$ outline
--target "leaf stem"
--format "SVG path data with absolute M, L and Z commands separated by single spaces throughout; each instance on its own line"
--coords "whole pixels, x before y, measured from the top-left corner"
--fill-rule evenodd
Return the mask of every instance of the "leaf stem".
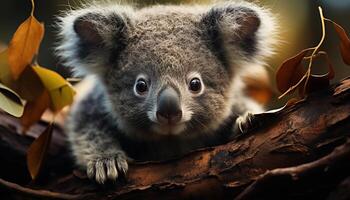
M 34 0 L 31 0 L 32 8 L 31 12 L 31 16 L 34 16 L 35 5 Z
M 71 83 L 79 82 L 83 80 L 83 78 L 66 78 L 67 81 Z
M 309 62 L 307 71 L 303 76 L 298 82 L 298 83 L 289 88 L 288 90 L 278 97 L 279 99 L 283 97 L 295 89 L 305 80 L 304 87 L 303 89 L 305 93 L 308 82 L 311 75 L 311 69 L 313 61 L 313 58 L 318 56 L 319 55 L 315 55 L 321 46 L 324 41 L 326 33 L 325 28 L 325 20 L 330 21 L 332 21 L 324 17 L 323 12 L 321 7 L 320 6 L 318 7 L 321 21 L 322 29 L 322 36 L 320 41 L 316 47 L 310 48 L 308 49 L 313 49 L 313 51 L 311 55 L 307 57 L 304 57 L 304 59 L 309 59 Z M 320 54 L 321 54 L 325 53 L 321 51 Z
M 313 56 L 315 58 L 320 57 L 318 56 L 328 54 L 324 51 L 321 51 L 317 52 L 317 54 Z M 307 60 L 311 59 L 311 56 L 306 56 L 308 57 L 304 57 L 303 60 Z
M 304 84 L 304 92 L 306 91 L 307 83 L 308 85 L 309 78 L 311 74 L 311 69 L 313 61 L 313 59 L 316 53 L 319 49 L 324 41 L 326 33 L 325 28 L 325 18 L 324 18 L 322 9 L 320 6 L 318 7 L 321 21 L 322 29 L 322 36 L 320 41 L 316 47 L 315 48 L 310 57 L 309 66 L 308 64 L 308 69 L 305 75 L 306 75 L 306 80 Z
M 304 75 L 298 82 L 298 83 L 289 88 L 289 89 L 278 97 L 278 99 L 280 99 L 286 95 L 290 92 L 297 88 L 304 80 L 306 78 L 306 74 L 304 74 Z
M 289 89 L 279 96 L 278 99 L 281 99 L 282 98 L 289 93 L 295 89 L 303 82 L 306 77 L 306 74 L 304 74 L 302 78 L 297 82 L 299 83 L 297 83 L 289 88 Z M 303 51 L 315 50 L 316 47 L 310 47 L 312 48 L 308 48 Z M 304 57 L 304 59 L 311 57 L 309 55 L 308 57 Z
M 334 23 L 331 19 L 325 18 L 323 19 L 328 22 Z

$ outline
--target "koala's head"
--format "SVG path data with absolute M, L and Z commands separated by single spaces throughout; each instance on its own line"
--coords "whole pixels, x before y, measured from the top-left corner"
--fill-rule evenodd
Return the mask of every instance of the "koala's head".
M 129 7 L 116 6 L 87 8 L 69 12 L 66 16 L 61 18 L 61 42 L 57 50 L 67 66 L 72 66 L 76 71 L 96 75 L 100 78 L 108 92 L 113 111 L 117 116 L 120 128 L 132 134 L 167 135 L 192 135 L 209 132 L 219 126 L 231 113 L 231 108 L 235 100 L 232 95 L 236 86 L 235 78 L 240 71 L 253 63 L 261 64 L 265 56 L 271 55 L 271 47 L 273 39 L 274 21 L 267 11 L 253 4 L 240 2 L 216 5 L 212 7 L 200 6 L 159 6 L 135 10 Z

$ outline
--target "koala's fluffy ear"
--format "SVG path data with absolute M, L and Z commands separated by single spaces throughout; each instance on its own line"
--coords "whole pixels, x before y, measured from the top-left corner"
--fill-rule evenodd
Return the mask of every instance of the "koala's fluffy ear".
M 130 21 L 128 16 L 132 11 L 130 7 L 118 7 L 107 8 L 97 7 L 75 10 L 69 12 L 63 17 L 59 18 L 59 32 L 61 39 L 57 48 L 56 47 L 57 53 L 62 59 L 65 65 L 73 68 L 73 71 L 79 75 L 90 74 L 88 73 L 99 74 L 104 73 L 109 66 L 112 66 L 109 63 L 113 62 L 126 45 L 128 34 L 128 26 L 130 26 Z
M 103 32 L 100 32 L 100 28 L 104 29 L 104 24 L 106 23 L 108 24 L 109 19 L 102 15 L 97 13 L 88 13 L 84 15 L 79 17 L 74 21 L 73 25 L 73 29 L 77 35 L 81 42 L 93 48 L 100 47 L 98 46 L 103 46 L 104 44 Z
M 252 3 L 242 2 L 232 2 L 216 6 L 209 10 L 202 19 L 202 23 L 204 26 L 206 36 L 210 42 L 210 46 L 217 55 L 225 64 L 230 65 L 234 64 L 242 65 L 242 63 L 262 63 L 265 58 L 273 54 L 273 47 L 276 42 L 276 35 L 277 29 L 274 18 L 272 16 L 269 11 Z

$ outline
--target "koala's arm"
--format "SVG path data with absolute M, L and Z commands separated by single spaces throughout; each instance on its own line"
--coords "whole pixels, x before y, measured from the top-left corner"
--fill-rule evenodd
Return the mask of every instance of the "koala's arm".
M 73 106 L 72 111 L 67 121 L 68 125 L 66 127 L 73 154 L 74 155 L 79 166 L 86 170 L 88 177 L 95 180 L 99 183 L 104 183 L 108 180 L 114 181 L 119 176 L 125 174 L 128 169 L 128 165 L 126 161 L 126 156 L 124 152 L 120 147 L 118 140 L 116 139 L 117 129 L 114 119 L 108 112 L 108 107 L 105 105 L 106 97 L 102 89 L 95 85 L 94 88 L 84 97 Z

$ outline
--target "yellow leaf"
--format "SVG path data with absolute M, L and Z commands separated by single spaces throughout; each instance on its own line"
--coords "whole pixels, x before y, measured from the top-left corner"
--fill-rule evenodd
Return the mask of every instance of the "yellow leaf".
M 55 111 L 59 111 L 64 107 L 71 104 L 73 102 L 73 98 L 75 94 L 75 92 L 70 85 L 66 85 L 62 87 L 51 91 L 50 94 L 52 103 L 51 108 L 51 110 Z
M 27 166 L 31 176 L 34 181 L 38 176 L 41 169 L 43 165 L 45 157 L 46 157 L 49 146 L 51 139 L 53 130 L 52 123 L 45 129 L 45 130 L 30 146 L 27 152 Z
M 75 94 L 75 92 L 71 86 L 65 79 L 55 72 L 44 68 L 39 66 L 34 66 L 33 68 L 40 78 L 45 87 L 48 91 L 50 95 L 51 101 L 51 109 L 54 111 L 58 111 L 62 109 L 64 107 L 71 104 L 73 101 L 73 97 Z
M 24 101 L 12 90 L 4 85 L 0 83 L 0 108 L 4 110 L 6 112 L 16 117 L 21 117 L 23 113 L 24 109 Z
M 37 73 L 44 85 L 46 89 L 50 91 L 58 88 L 62 87 L 67 84 L 66 80 L 57 73 L 48 69 L 41 67 L 37 65 L 38 66 L 33 66 L 34 71 Z
M 44 25 L 38 21 L 32 14 L 31 16 L 24 21 L 19 27 L 15 33 L 9 45 L 8 52 L 9 58 L 8 56 L 8 61 L 11 67 L 12 76 L 16 80 L 27 66 L 31 64 L 34 57 L 37 54 L 39 47 L 44 35 Z
M 47 90 L 44 90 L 42 94 L 36 99 L 34 101 L 30 101 L 25 105 L 24 112 L 21 118 L 21 123 L 23 127 L 23 131 L 26 132 L 30 126 L 39 121 L 41 118 L 46 109 L 49 108 L 50 102 L 50 98 L 49 94 Z

